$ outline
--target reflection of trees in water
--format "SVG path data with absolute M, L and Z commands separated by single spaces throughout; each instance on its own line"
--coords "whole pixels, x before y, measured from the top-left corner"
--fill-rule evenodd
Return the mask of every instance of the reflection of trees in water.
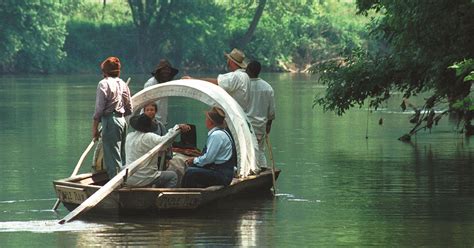
M 419 144 L 411 143 L 413 150 L 413 163 L 415 167 L 415 176 L 417 184 L 417 188 L 424 188 L 432 194 L 441 193 L 456 193 L 460 195 L 474 195 L 474 173 L 472 153 L 466 152 L 466 148 L 463 143 L 459 144 L 451 151 L 447 151 L 437 145 L 425 144 Z
M 268 197 L 256 196 L 261 199 L 227 199 L 214 203 L 197 211 L 187 210 L 182 212 L 166 213 L 156 215 L 146 216 L 104 217 L 90 216 L 84 221 L 106 223 L 106 228 L 93 233 L 87 232 L 79 232 L 76 246 L 104 245 L 119 246 L 137 245 L 142 246 L 148 245 L 159 246 L 193 245 L 216 246 L 226 246 L 253 247 L 262 245 L 259 238 L 267 225 L 262 225 L 265 215 L 272 214 L 270 206 L 272 199 Z

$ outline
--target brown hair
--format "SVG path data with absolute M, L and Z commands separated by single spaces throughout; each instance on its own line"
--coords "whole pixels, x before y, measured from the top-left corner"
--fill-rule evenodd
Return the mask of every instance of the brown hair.
M 120 60 L 116 57 L 108 57 L 108 58 L 104 60 L 101 64 L 101 69 L 104 75 L 107 76 L 114 77 L 118 77 L 120 74 L 121 65 Z
M 146 104 L 145 104 L 143 108 L 143 112 L 147 106 L 151 105 L 155 108 L 155 112 L 159 111 L 158 110 L 158 107 L 156 103 L 157 102 L 150 102 Z

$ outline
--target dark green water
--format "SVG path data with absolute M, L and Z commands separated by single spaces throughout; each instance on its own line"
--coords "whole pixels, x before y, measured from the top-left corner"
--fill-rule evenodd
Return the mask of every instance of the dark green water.
M 400 112 L 400 98 L 395 97 L 379 111 L 368 113 L 366 108 L 350 110 L 343 118 L 312 108 L 313 95 L 323 93 L 324 88 L 305 75 L 268 74 L 263 77 L 272 83 L 277 99 L 277 119 L 274 124 L 271 137 L 276 165 L 283 170 L 278 182 L 277 198 L 261 197 L 215 203 L 195 213 L 175 216 L 159 216 L 104 218 L 91 217 L 64 225 L 56 224 L 57 220 L 69 213 L 61 206 L 56 214 L 50 210 L 55 200 L 52 180 L 68 176 L 90 140 L 91 118 L 93 111 L 98 76 L 4 77 L 0 78 L 0 226 L 0 247 L 17 247 L 38 246 L 47 247 L 161 245 L 189 246 L 326 247 L 342 246 L 415 247 L 424 246 L 447 247 L 474 247 L 474 139 L 455 132 L 455 124 L 446 118 L 431 132 L 420 132 L 410 145 L 396 139 L 409 130 L 408 122 L 409 114 Z M 173 99 L 170 110 L 172 122 L 191 122 L 202 125 L 198 143 L 203 144 L 205 137 L 202 112 L 206 107 L 189 100 Z M 139 91 L 146 79 L 146 75 L 133 75 L 131 88 L 133 92 Z M 89 171 L 90 158 L 85 164 L 82 171 Z M 379 118 L 385 119 L 382 126 L 378 125 Z M 368 116 L 368 140 L 366 137 Z

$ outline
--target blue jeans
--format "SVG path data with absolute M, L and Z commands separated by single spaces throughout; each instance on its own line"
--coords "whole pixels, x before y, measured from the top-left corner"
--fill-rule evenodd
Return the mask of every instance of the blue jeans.
M 203 188 L 216 185 L 221 185 L 226 186 L 230 184 L 233 178 L 227 178 L 223 173 L 210 169 L 203 168 L 199 167 L 188 167 L 183 177 L 182 182 L 182 187 L 187 188 Z
M 102 126 L 102 138 L 103 146 L 104 162 L 107 172 L 109 179 L 112 179 L 117 173 L 125 162 L 125 150 L 126 128 L 126 123 L 125 118 L 121 117 L 117 117 L 112 114 L 110 114 L 101 118 Z

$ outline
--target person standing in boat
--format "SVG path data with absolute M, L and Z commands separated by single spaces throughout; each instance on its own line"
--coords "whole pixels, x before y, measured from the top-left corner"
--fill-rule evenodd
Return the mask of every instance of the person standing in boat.
M 258 76 L 261 70 L 261 64 L 257 61 L 252 61 L 247 65 L 246 72 L 250 78 L 250 85 L 249 89 L 250 101 L 250 108 L 248 109 L 247 116 L 253 127 L 258 143 L 258 150 L 256 153 L 257 163 L 261 167 L 267 167 L 267 163 L 264 152 L 265 150 L 265 141 L 271 130 L 272 121 L 275 119 L 275 105 L 273 88 L 265 81 Z
M 186 164 L 188 167 L 182 179 L 182 187 L 187 188 L 194 188 L 207 187 L 215 185 L 221 185 L 226 186 L 231 183 L 234 175 L 234 168 L 237 164 L 237 155 L 235 145 L 231 135 L 225 128 L 225 113 L 219 108 L 214 107 L 210 111 L 206 112 L 206 118 L 205 123 L 207 128 L 209 129 L 207 142 L 202 155 L 197 157 L 192 157 L 186 160 Z
M 161 83 L 167 82 L 173 80 L 173 79 L 179 71 L 173 67 L 169 61 L 165 59 L 161 59 L 155 70 L 150 74 L 154 75 L 144 84 L 144 88 L 145 88 Z M 168 105 L 168 98 L 163 98 L 156 101 L 158 107 L 158 111 L 156 113 L 156 118 L 167 127 Z
M 123 80 L 119 78 L 120 74 L 121 66 L 120 60 L 116 57 L 109 57 L 101 63 L 101 68 L 104 78 L 98 84 L 96 92 L 96 97 L 95 112 L 93 116 L 92 131 L 92 136 L 95 141 L 101 136 L 103 145 L 104 162 L 109 178 L 113 178 L 121 167 L 125 161 L 125 144 L 127 124 L 124 117 L 131 114 L 133 110 L 130 91 L 129 87 Z M 102 126 L 102 135 L 100 133 L 98 128 L 100 122 Z
M 185 124 L 176 125 L 172 128 L 163 136 L 156 134 L 158 126 L 154 121 L 145 114 L 140 115 L 131 117 L 130 124 L 135 130 L 127 135 L 126 152 L 127 164 L 130 164 L 148 152 L 156 146 L 173 135 L 179 130 L 186 132 L 192 128 Z M 176 187 L 178 179 L 176 172 L 172 171 L 160 171 L 157 165 L 158 161 L 158 155 L 155 155 L 142 167 L 132 175 L 126 179 L 125 185 L 129 187 L 161 187 L 172 188 Z
M 223 74 L 219 74 L 217 78 L 200 78 L 200 80 L 204 80 L 219 86 L 224 89 L 227 93 L 233 97 L 246 113 L 250 107 L 249 90 L 250 79 L 247 73 L 245 73 L 245 68 L 248 66 L 245 62 L 245 54 L 238 49 L 234 48 L 229 54 L 226 53 L 224 54 L 227 60 L 227 67 L 230 72 Z M 183 79 L 192 79 L 192 77 L 188 76 L 184 76 Z

